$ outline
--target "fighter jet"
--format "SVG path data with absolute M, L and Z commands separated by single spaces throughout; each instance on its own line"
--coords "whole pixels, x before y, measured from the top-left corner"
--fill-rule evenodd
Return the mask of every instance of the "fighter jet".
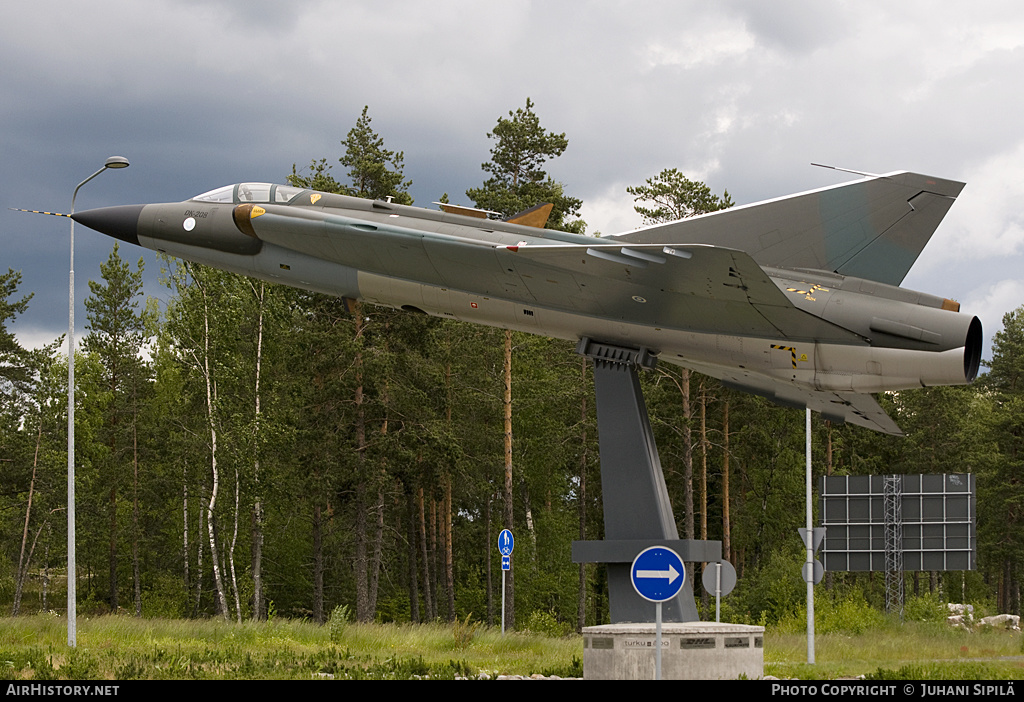
M 972 382 L 981 359 L 982 331 L 979 318 L 960 313 L 958 302 L 898 287 L 965 184 L 908 172 L 896 172 L 601 238 L 543 229 L 546 213 L 542 207 L 501 221 L 484 211 L 448 206 L 433 210 L 265 183 L 240 183 L 200 194 L 186 202 L 108 207 L 74 213 L 73 220 L 115 238 L 184 259 L 286 285 L 425 314 L 572 340 L 587 340 L 642 349 L 649 355 L 721 379 L 726 385 L 769 398 L 780 405 L 814 409 L 828 419 L 853 423 L 891 434 L 901 433 L 869 393 Z

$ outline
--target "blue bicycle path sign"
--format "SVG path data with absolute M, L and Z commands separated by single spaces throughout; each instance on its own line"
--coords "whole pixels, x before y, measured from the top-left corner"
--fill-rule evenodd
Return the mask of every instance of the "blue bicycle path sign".
M 510 556 L 514 547 L 514 539 L 512 533 L 509 529 L 503 529 L 499 535 L 498 540 L 499 551 L 502 556 Z
M 671 599 L 679 593 L 685 581 L 685 567 L 680 557 L 671 549 L 661 546 L 653 546 L 644 550 L 634 559 L 631 569 L 631 581 L 637 593 L 643 598 L 653 602 L 663 602 Z

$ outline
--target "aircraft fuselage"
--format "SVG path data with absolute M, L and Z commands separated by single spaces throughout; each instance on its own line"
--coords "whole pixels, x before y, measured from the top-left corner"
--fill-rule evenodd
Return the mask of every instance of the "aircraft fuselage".
M 760 266 L 738 250 L 681 242 L 640 244 L 590 237 L 390 203 L 269 185 L 254 197 L 247 183 L 184 202 L 103 208 L 74 214 L 76 221 L 120 239 L 188 260 L 285 285 L 410 311 L 571 340 L 585 338 L 649 349 L 663 360 L 713 375 L 730 384 L 786 404 L 807 406 L 807 393 L 857 394 L 971 382 L 980 362 L 981 324 L 949 300 L 869 280 L 829 272 Z M 827 406 L 814 406 L 833 418 L 857 421 L 839 399 L 832 414 Z

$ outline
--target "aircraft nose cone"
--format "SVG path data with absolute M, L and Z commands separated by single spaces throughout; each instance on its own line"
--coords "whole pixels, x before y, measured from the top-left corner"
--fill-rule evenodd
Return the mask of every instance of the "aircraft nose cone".
M 71 214 L 73 220 L 87 227 L 120 240 L 134 244 L 139 246 L 138 231 L 138 224 L 143 205 L 128 205 L 93 209 Z

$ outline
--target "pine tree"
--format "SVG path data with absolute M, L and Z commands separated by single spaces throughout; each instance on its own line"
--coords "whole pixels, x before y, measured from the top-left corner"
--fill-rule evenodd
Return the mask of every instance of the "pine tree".
M 493 131 L 486 135 L 497 142 L 491 150 L 492 159 L 481 166 L 490 175 L 481 188 L 467 189 L 466 194 L 481 208 L 498 212 L 507 217 L 542 203 L 550 202 L 554 205 L 546 228 L 582 233 L 587 225 L 581 220 L 567 221 L 568 217 L 578 216 L 582 201 L 576 198 L 566 195 L 562 184 L 553 180 L 543 169 L 546 162 L 563 154 L 569 144 L 564 133 L 554 134 L 540 126 L 539 118 L 533 111 L 534 104 L 528 97 L 525 107 L 509 113 L 509 118 L 500 117 Z
M 481 208 L 499 212 L 506 217 L 548 201 L 554 205 L 546 228 L 582 233 L 587 225 L 581 220 L 567 221 L 566 217 L 578 215 L 581 200 L 565 195 L 563 185 L 551 179 L 543 169 L 544 163 L 563 154 L 569 144 L 564 134 L 551 133 L 541 126 L 532 101 L 527 98 L 525 107 L 508 113 L 508 118 L 500 117 L 494 129 L 487 136 L 495 141 L 489 162 L 482 164 L 483 170 L 491 175 L 481 187 L 467 190 L 466 194 Z M 503 474 L 504 528 L 514 529 L 514 486 L 519 483 L 525 491 L 526 483 L 513 475 L 514 457 L 512 395 L 514 334 L 509 330 L 503 330 L 502 405 L 504 451 Z M 510 570 L 506 583 L 506 628 L 515 628 L 515 572 Z M 534 532 L 528 497 L 525 501 L 528 533 Z
M 413 181 L 404 179 L 404 152 L 386 149 L 383 138 L 371 128 L 371 119 L 368 114 L 368 106 L 364 106 L 360 118 L 341 143 L 345 151 L 338 161 L 347 168 L 350 185 L 343 185 L 330 174 L 331 166 L 326 159 L 314 160 L 310 163 L 308 175 L 300 174 L 294 164 L 292 172 L 287 179 L 291 185 L 332 193 L 336 193 L 365 198 L 385 200 L 389 198 L 398 204 L 411 205 L 414 201 L 407 191 Z
M 107 493 L 109 591 L 108 600 L 112 613 L 119 608 L 118 575 L 118 551 L 119 545 L 118 498 L 127 479 L 128 466 L 132 466 L 133 524 L 132 528 L 134 589 L 138 593 L 137 470 L 137 444 L 135 440 L 138 412 L 138 398 L 145 371 L 140 351 L 145 340 L 145 325 L 137 301 L 142 293 L 142 272 L 144 264 L 141 258 L 135 271 L 119 257 L 119 248 L 116 242 L 108 261 L 101 265 L 102 282 L 89 281 L 91 295 L 85 302 L 88 320 L 86 327 L 88 332 L 83 341 L 84 350 L 96 357 L 102 369 L 103 409 L 104 421 L 101 436 L 106 449 L 106 458 L 97 476 L 98 483 L 105 486 Z M 135 597 L 136 616 L 141 614 L 139 600 Z
M 985 504 L 984 518 L 979 520 L 979 543 L 985 547 L 979 557 L 998 583 L 997 596 L 999 611 L 1019 614 L 1021 609 L 1021 585 L 1024 580 L 1024 561 L 1020 554 L 1020 545 L 1024 537 L 1024 481 L 1020 479 L 1024 458 L 1024 307 L 1019 307 L 1003 316 L 1003 328 L 994 335 L 990 370 L 982 380 L 993 403 L 989 426 L 999 451 L 979 478 L 979 505 Z
M 399 204 L 411 205 L 413 201 L 407 190 L 413 181 L 404 179 L 404 152 L 395 152 L 384 148 L 384 139 L 371 129 L 371 119 L 368 115 L 368 106 L 364 106 L 362 113 L 356 124 L 341 143 L 345 148 L 345 152 L 339 160 L 348 170 L 348 176 L 352 183 L 351 194 L 361 197 L 375 199 L 390 199 Z
M 0 506 L 8 516 L 5 532 L 10 536 L 2 542 L 3 552 L 14 555 L 14 595 L 11 614 L 19 614 L 25 585 L 39 538 L 51 521 L 59 487 L 64 484 L 59 470 L 52 470 L 63 461 L 65 455 L 54 455 L 63 447 L 53 435 L 66 425 L 61 416 L 65 411 L 60 402 L 66 395 L 66 385 L 60 382 L 67 374 L 52 368 L 57 363 L 57 341 L 40 351 L 30 351 L 23 348 L 8 327 L 8 323 L 26 310 L 31 294 L 16 298 L 22 274 L 11 269 L 0 277 L 0 480 L 6 488 Z M 5 562 L 0 564 L 4 573 L 8 573 Z
M 26 295 L 17 300 L 13 299 L 21 280 L 21 272 L 9 269 L 7 273 L 0 275 L 0 392 L 9 393 L 25 390 L 30 379 L 30 353 L 22 347 L 7 326 L 17 315 L 26 311 L 32 293 Z
M 729 208 L 735 205 L 726 189 L 721 197 L 712 194 L 709 187 L 705 183 L 688 179 L 678 169 L 665 169 L 656 176 L 646 180 L 645 185 L 626 187 L 627 193 L 633 195 L 636 202 L 652 203 L 653 207 L 635 205 L 634 209 L 643 216 L 645 224 L 657 224 L 673 221 Z
M 729 208 L 734 204 L 726 190 L 721 198 L 711 194 L 709 187 L 704 183 L 687 179 L 678 169 L 664 169 L 660 174 L 645 181 L 645 185 L 627 187 L 626 192 L 634 196 L 635 211 L 643 216 L 645 224 L 659 224 Z M 663 368 L 658 371 L 661 376 L 671 382 L 678 390 L 681 401 L 681 421 L 675 421 L 674 417 L 667 417 L 669 426 L 677 427 L 682 441 L 684 538 L 692 539 L 696 538 L 694 507 L 693 472 L 693 456 L 691 392 L 691 370 L 684 368 Z M 701 507 L 701 514 L 706 514 L 706 500 Z M 655 207 L 645 207 L 648 202 Z
M 355 578 L 355 611 L 358 621 L 372 621 L 376 613 L 385 531 L 385 488 L 389 484 L 388 459 L 374 450 L 375 444 L 388 443 L 388 382 L 381 374 L 390 358 L 388 321 L 394 313 L 368 309 L 361 301 L 349 300 L 342 304 L 335 298 L 314 294 L 300 294 L 297 299 L 298 324 L 306 337 L 304 354 L 313 383 L 306 390 L 311 413 L 301 420 L 309 442 L 302 447 L 315 466 L 309 480 L 320 487 L 310 491 L 314 548 L 313 613 L 318 622 L 325 620 L 324 574 L 325 570 L 323 496 L 334 490 L 342 504 L 350 501 L 349 494 L 354 494 L 353 567 Z M 399 204 L 413 204 L 403 172 L 403 152 L 386 149 L 383 138 L 373 131 L 367 106 L 342 143 L 346 150 L 338 161 L 348 169 L 349 186 L 334 180 L 326 159 L 312 162 L 309 176 L 292 172 L 290 184 L 366 198 L 388 199 Z M 307 432 L 326 431 L 330 434 L 316 438 Z M 334 447 L 333 456 L 325 455 L 326 446 Z M 337 402 L 342 395 L 351 397 L 348 403 Z

